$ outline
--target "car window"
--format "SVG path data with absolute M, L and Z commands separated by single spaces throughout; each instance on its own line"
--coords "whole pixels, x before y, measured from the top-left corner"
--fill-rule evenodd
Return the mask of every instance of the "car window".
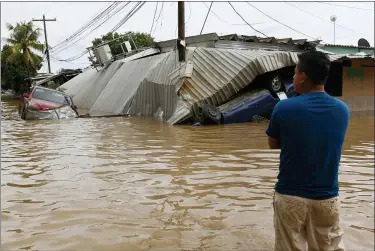
M 66 99 L 69 99 L 65 96 L 57 92 L 55 92 L 51 90 L 36 88 L 33 92 L 32 97 L 35 98 L 43 100 L 60 104 L 65 105 L 69 105 L 70 102 Z

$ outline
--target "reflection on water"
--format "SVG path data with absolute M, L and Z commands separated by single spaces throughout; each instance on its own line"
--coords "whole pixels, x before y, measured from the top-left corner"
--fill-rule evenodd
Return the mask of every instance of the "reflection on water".
M 272 203 L 273 188 L 276 181 L 279 151 L 268 149 L 264 131 L 267 124 L 246 124 L 208 127 L 170 126 L 148 118 L 116 118 L 82 119 L 66 121 L 23 121 L 18 119 L 17 108 L 13 103 L 2 101 L 3 109 L 1 125 L 1 233 L 3 250 L 25 249 L 30 250 L 116 250 L 204 250 L 273 250 Z M 342 207 L 342 220 L 345 231 L 345 242 L 348 250 L 374 250 L 374 123 L 373 118 L 352 119 L 343 152 L 340 176 Z

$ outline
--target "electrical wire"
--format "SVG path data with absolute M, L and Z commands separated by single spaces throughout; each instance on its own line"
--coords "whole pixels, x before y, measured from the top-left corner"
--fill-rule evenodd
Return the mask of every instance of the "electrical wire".
M 56 50 L 67 43 L 80 35 L 86 30 L 92 26 L 97 22 L 103 17 L 120 4 L 117 2 L 114 3 L 110 4 L 110 6 L 109 6 L 99 13 L 93 18 L 91 18 L 87 21 L 85 25 L 84 25 L 70 36 L 56 45 L 51 48 L 50 51 L 52 52 Z
M 126 22 L 137 12 L 139 11 L 139 9 L 143 7 L 146 2 L 138 2 L 128 14 L 113 28 L 112 29 L 110 32 L 111 33 L 115 32 L 117 30 Z
M 136 13 L 145 3 L 145 2 L 141 3 L 137 3 L 129 13 L 109 32 L 112 33 L 114 32 L 119 28 Z M 55 60 L 61 61 L 70 62 L 78 59 L 84 56 L 87 52 L 88 51 L 84 51 L 83 53 L 73 57 L 66 59 L 57 59 Z M 89 32 L 86 36 L 90 34 L 99 27 L 107 21 L 109 20 L 105 20 L 100 24 Z M 126 5 L 121 8 L 115 13 L 114 14 L 118 13 L 119 11 L 129 4 L 129 2 L 127 2 Z M 78 42 L 80 40 L 78 40 L 74 43 L 70 45 L 71 46 Z
M 323 2 L 315 2 L 317 3 L 329 5 L 334 6 L 347 8 L 361 10 L 374 12 L 374 10 L 372 9 L 368 9 L 356 7 L 351 6 L 341 5 L 331 3 Z
M 96 30 L 105 23 L 111 18 L 113 17 L 128 5 L 131 2 L 126 2 L 125 5 L 120 8 L 113 13 L 112 14 L 110 18 L 105 20 L 90 31 L 84 36 L 83 36 L 74 42 L 70 44 L 67 45 L 59 50 L 54 53 L 57 54 L 64 50 L 65 50 L 70 47 L 74 45 L 81 40 L 89 35 L 94 31 Z
M 205 25 L 210 12 L 211 8 L 213 4 L 213 3 L 212 1 L 210 5 L 204 21 L 203 25 L 201 29 L 200 34 L 201 35 L 203 31 Z
M 151 36 L 151 33 L 153 29 L 154 24 L 156 16 L 158 5 L 159 1 L 158 3 L 157 1 L 155 9 L 152 23 L 151 28 L 149 33 Z
M 322 18 L 312 13 L 307 11 L 292 4 L 288 2 L 284 2 L 284 3 L 289 5 L 306 13 L 323 21 L 327 23 L 330 23 L 331 25 L 332 22 Z M 353 29 L 349 28 L 346 27 L 336 23 L 337 26 L 347 30 L 349 30 L 353 32 L 357 32 L 359 34 L 366 36 L 366 34 L 361 33 Z
M 92 33 L 92 31 L 96 29 L 106 22 L 115 15 L 121 10 L 129 4 L 131 2 L 127 2 L 120 8 L 114 11 L 114 13 L 110 13 L 115 9 L 113 8 L 111 8 L 110 12 L 108 12 L 105 14 L 111 14 L 111 17 L 110 17 L 105 20 L 100 24 L 93 29 L 92 29 L 90 33 Z M 76 37 L 78 38 L 77 42 L 76 40 L 73 44 L 66 43 L 61 47 L 60 47 L 58 51 L 55 51 L 55 53 L 58 53 L 70 47 L 75 44 L 79 41 L 83 39 L 85 37 L 81 37 L 77 36 L 71 39 L 72 42 Z M 91 25 L 92 27 L 98 21 L 103 18 L 101 18 L 94 22 L 88 27 L 89 29 Z M 80 35 L 84 33 L 84 31 L 79 34 Z M 87 33 L 86 36 L 88 35 Z
M 59 46 L 64 43 L 65 43 L 69 40 L 73 38 L 83 30 L 89 25 L 103 13 L 107 11 L 114 3 L 108 5 L 111 5 L 109 6 L 108 6 L 103 10 L 95 15 L 91 17 L 90 18 L 84 25 L 70 36 L 56 45 L 55 44 L 54 48 Z
M 230 2 L 228 2 L 233 9 L 240 18 L 251 28 L 255 31 L 261 34 L 266 37 L 268 36 L 266 35 L 260 31 L 257 30 L 250 24 L 241 16 Z
M 245 2 L 248 4 L 252 7 L 260 12 L 264 15 L 268 17 L 274 21 L 294 31 L 302 35 L 313 39 L 314 41 L 315 39 L 315 38 L 299 31 L 279 21 L 265 13 L 250 3 L 249 2 Z
M 52 57 L 54 60 L 62 62 L 69 62 L 74 61 L 80 58 L 81 58 L 89 52 L 86 50 L 81 53 L 67 59 L 61 59 L 54 57 Z
M 164 2 L 162 2 L 162 6 L 159 12 L 158 19 L 157 17 L 156 24 L 152 35 L 153 37 L 153 35 L 156 31 L 158 23 L 159 23 L 160 17 L 163 11 L 164 6 Z M 174 3 L 173 1 L 172 5 Z

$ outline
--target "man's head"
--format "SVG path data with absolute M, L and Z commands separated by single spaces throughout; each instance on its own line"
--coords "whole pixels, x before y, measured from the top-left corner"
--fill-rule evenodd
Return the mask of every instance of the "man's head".
M 328 57 L 324 53 L 316 51 L 308 51 L 302 53 L 298 55 L 299 61 L 295 69 L 295 74 L 293 78 L 293 81 L 296 92 L 303 94 L 309 92 L 314 89 L 321 87 L 324 91 L 324 85 L 328 77 L 330 69 L 330 61 Z

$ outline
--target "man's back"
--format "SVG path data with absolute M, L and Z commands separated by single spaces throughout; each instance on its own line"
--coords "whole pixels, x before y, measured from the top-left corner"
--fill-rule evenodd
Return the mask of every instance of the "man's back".
M 338 195 L 338 170 L 342 147 L 344 140 L 349 118 L 349 111 L 347 106 L 341 101 L 328 95 L 326 92 L 313 92 L 290 99 L 279 102 L 275 109 L 274 113 L 277 118 L 272 118 L 271 122 L 279 125 L 271 125 L 267 131 L 272 138 L 272 134 L 280 134 L 274 137 L 279 138 L 281 151 L 280 160 L 280 171 L 275 190 L 281 194 L 292 195 L 313 199 L 326 199 L 334 197 Z

